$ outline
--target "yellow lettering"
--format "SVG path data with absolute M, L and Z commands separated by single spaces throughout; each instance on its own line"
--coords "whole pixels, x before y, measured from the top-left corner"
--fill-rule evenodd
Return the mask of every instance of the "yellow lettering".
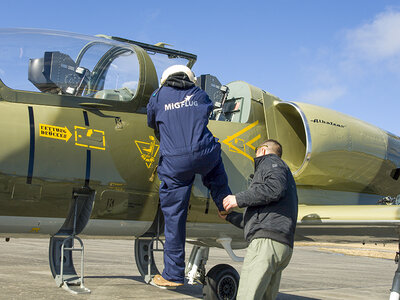
M 72 135 L 70 131 L 69 131 L 67 127 L 63 127 L 50 125 L 44 124 L 39 124 L 39 129 L 40 127 L 39 134 L 40 136 L 55 139 L 60 139 L 65 141 L 66 142 L 69 140 Z

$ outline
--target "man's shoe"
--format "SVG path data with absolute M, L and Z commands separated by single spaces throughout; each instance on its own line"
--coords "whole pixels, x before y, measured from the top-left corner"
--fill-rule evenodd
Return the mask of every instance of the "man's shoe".
M 155 275 L 150 283 L 151 284 L 157 287 L 164 289 L 175 289 L 176 287 L 183 286 L 183 283 L 178 283 L 166 280 L 161 275 L 157 274 L 158 275 Z

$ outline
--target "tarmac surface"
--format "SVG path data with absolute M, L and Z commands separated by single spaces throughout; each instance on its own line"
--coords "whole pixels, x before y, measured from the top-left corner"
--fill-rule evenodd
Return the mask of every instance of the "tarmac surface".
M 48 238 L 12 238 L 8 243 L 3 236 L 0 241 L 0 299 L 183 299 L 202 299 L 202 286 L 196 286 L 186 285 L 175 290 L 164 290 L 145 284 L 141 277 L 134 261 L 133 240 L 121 239 L 99 239 L 83 238 L 85 245 L 85 286 L 91 290 L 91 294 L 81 295 L 73 295 L 62 289 L 57 287 L 49 269 L 48 256 Z M 346 255 L 323 251 L 317 246 L 296 245 L 292 261 L 283 273 L 278 299 L 308 300 L 321 299 L 389 299 L 391 285 L 397 266 L 392 259 L 372 258 Z M 206 270 L 217 264 L 222 263 L 232 264 L 240 273 L 241 263 L 233 263 L 224 250 L 212 248 Z M 162 252 L 155 255 L 159 270 L 162 270 Z M 234 251 L 238 256 L 244 256 L 245 250 Z M 191 245 L 187 245 L 186 255 L 190 255 Z M 78 271 L 79 266 L 75 265 Z

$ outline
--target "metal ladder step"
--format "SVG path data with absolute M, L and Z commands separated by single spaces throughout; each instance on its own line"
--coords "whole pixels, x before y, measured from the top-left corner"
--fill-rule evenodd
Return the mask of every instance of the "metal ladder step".
M 91 291 L 84 286 L 84 248 L 83 241 L 77 236 L 86 225 L 90 216 L 91 208 L 93 201 L 94 192 L 85 187 L 80 189 L 74 189 L 69 215 L 68 215 L 64 224 L 57 234 L 50 239 L 49 255 L 50 265 L 57 286 L 61 287 L 71 293 L 76 294 L 90 293 Z M 81 262 L 80 275 L 79 277 L 74 267 L 72 255 L 75 252 L 81 252 Z M 75 241 L 79 242 L 80 246 L 75 247 Z
M 55 280 L 58 286 L 59 286 L 71 293 L 76 294 L 82 294 L 92 292 L 84 286 L 84 246 L 82 241 L 78 236 L 72 235 L 63 240 L 61 247 L 60 266 L 60 274 L 56 276 Z M 73 252 L 74 251 L 81 252 L 81 266 L 80 277 L 73 276 L 69 276 L 64 274 L 64 251 L 69 251 Z M 80 244 L 79 248 L 74 247 L 74 241 L 77 240 Z M 64 247 L 68 241 L 72 241 L 71 242 L 72 247 Z
M 159 252 L 164 251 L 164 242 L 158 237 L 160 236 L 155 236 L 157 237 L 152 238 L 148 248 L 148 257 L 147 270 L 148 270 L 147 274 L 144 279 L 144 280 L 146 283 L 150 283 L 155 274 L 152 274 L 151 270 L 152 270 L 153 259 L 154 259 L 153 253 L 155 252 Z M 162 246 L 162 248 L 159 248 L 159 241 Z M 154 248 L 154 247 L 154 242 L 156 246 L 156 248 Z

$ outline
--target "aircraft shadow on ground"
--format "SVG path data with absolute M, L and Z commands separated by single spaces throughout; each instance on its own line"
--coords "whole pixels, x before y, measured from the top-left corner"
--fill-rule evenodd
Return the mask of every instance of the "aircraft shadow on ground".
M 175 290 L 169 290 L 177 293 L 186 295 L 194 297 L 200 299 L 202 299 L 202 286 L 200 285 L 191 285 L 185 284 L 184 286 L 176 288 Z M 147 285 L 144 281 L 141 276 L 85 276 L 85 279 L 123 279 L 136 281 L 145 284 L 143 285 Z M 148 284 L 149 288 L 157 288 L 153 286 Z
M 304 297 L 302 296 L 293 295 L 285 293 L 279 293 L 276 299 L 277 300 L 320 300 L 321 298 Z
M 169 290 L 177 293 L 186 295 L 194 297 L 202 300 L 202 285 L 191 285 L 185 284 L 185 285 L 174 290 Z M 136 281 L 145 284 L 145 283 L 141 276 L 85 276 L 85 279 L 124 279 Z M 301 296 L 293 295 L 285 293 L 279 293 L 277 299 L 278 300 L 320 300 L 320 298 L 305 297 Z M 149 285 L 149 288 L 156 288 L 150 285 Z
M 138 281 L 144 283 L 144 282 L 141 276 L 120 276 L 117 275 L 113 276 L 86 276 L 83 278 L 88 279 L 88 278 L 92 279 L 125 279 Z

